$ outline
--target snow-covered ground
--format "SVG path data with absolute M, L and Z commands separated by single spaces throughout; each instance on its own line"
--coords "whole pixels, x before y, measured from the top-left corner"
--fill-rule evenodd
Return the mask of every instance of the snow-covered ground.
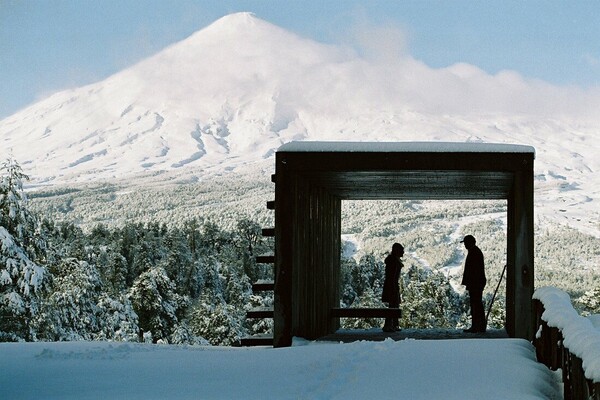
M 522 339 L 405 340 L 396 342 L 389 339 L 382 342 L 327 343 L 298 340 L 290 348 L 240 348 L 179 346 L 98 342 L 24 343 L 0 343 L 0 391 L 2 399 L 296 399 L 461 399 L 562 399 L 555 374 L 536 361 L 533 345 Z

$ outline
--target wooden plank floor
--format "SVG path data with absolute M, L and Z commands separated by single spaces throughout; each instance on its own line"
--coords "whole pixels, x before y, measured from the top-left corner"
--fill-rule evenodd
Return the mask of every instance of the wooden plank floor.
M 378 328 L 373 328 L 368 330 L 356 329 L 341 329 L 332 334 L 323 337 L 318 339 L 319 341 L 350 342 L 365 340 L 370 341 L 382 341 L 388 338 L 398 341 L 407 339 L 426 340 L 455 339 L 464 339 L 483 338 L 488 339 L 509 338 L 505 329 L 489 329 L 484 333 L 466 333 L 461 330 L 451 329 L 403 329 L 398 332 L 387 333 Z

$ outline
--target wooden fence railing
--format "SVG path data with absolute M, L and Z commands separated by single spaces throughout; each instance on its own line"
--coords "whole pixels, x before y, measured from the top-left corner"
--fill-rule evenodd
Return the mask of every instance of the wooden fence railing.
M 560 325 L 553 322 L 545 313 L 547 307 L 553 306 L 545 303 L 534 295 L 533 303 L 536 314 L 536 326 L 539 327 L 533 342 L 536 350 L 538 360 L 554 371 L 561 369 L 564 388 L 564 400 L 600 400 L 600 379 L 590 379 L 586 377 L 584 356 L 579 357 L 569 350 L 568 346 L 569 340 L 563 336 L 563 329 L 553 325 Z M 586 340 L 582 338 L 574 338 L 575 341 Z M 586 360 L 588 365 L 595 363 Z M 570 332 L 564 332 L 566 336 Z

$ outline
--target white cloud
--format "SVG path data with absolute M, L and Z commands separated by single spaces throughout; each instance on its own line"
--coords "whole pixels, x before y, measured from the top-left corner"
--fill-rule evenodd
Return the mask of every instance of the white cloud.
M 338 88 L 352 88 L 351 93 L 361 95 L 360 104 L 393 109 L 413 109 L 419 111 L 447 114 L 497 113 L 522 115 L 527 114 L 546 117 L 564 116 L 575 119 L 585 117 L 596 118 L 597 111 L 600 107 L 600 88 L 584 89 L 572 86 L 559 86 L 537 79 L 528 78 L 513 70 L 504 70 L 494 74 L 489 73 L 475 65 L 459 63 L 443 68 L 433 68 L 410 55 L 410 30 L 391 22 L 376 23 L 369 19 L 365 10 L 358 8 L 355 12 L 344 38 L 340 39 L 344 46 L 354 49 L 357 55 L 356 59 L 349 62 L 337 77 L 343 84 L 333 85 Z M 327 99 L 338 98 L 349 107 L 355 99 L 347 98 L 347 93 L 329 94 Z M 600 66 L 600 58 L 586 54 L 586 62 L 595 67 Z M 330 77 L 325 81 L 331 86 Z
M 598 56 L 593 55 L 589 53 L 585 54 L 584 53 L 583 59 L 588 65 L 596 68 L 600 67 L 600 57 Z

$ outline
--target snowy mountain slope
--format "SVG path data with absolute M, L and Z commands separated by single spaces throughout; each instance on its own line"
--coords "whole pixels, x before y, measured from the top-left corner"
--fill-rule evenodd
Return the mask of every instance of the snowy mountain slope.
M 555 86 L 527 79 L 507 70 L 492 76 L 472 65 L 460 64 L 435 70 L 405 54 L 366 51 L 368 58 L 347 47 L 327 45 L 304 39 L 247 13 L 231 14 L 147 59 L 100 82 L 72 90 L 63 91 L 0 121 L 0 157 L 11 151 L 35 183 L 69 183 L 133 177 L 167 171 L 198 177 L 230 171 L 241 173 L 271 166 L 273 152 L 283 143 L 293 140 L 478 141 L 527 144 L 536 147 L 536 200 L 543 215 L 581 225 L 590 231 L 600 231 L 597 205 L 600 193 L 598 150 L 600 91 Z

